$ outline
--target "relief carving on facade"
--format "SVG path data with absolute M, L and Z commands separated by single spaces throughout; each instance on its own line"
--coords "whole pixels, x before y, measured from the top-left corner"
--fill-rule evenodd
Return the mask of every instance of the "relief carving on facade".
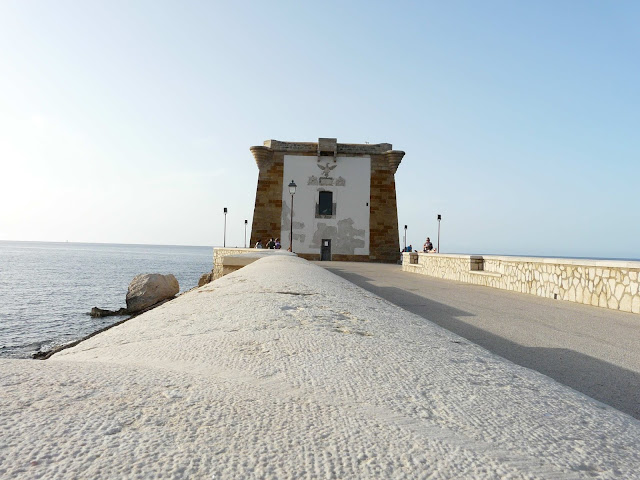
M 324 167 L 320 164 L 317 164 L 318 168 L 322 170 L 323 172 L 323 177 L 328 178 L 331 171 L 337 167 L 337 165 L 330 165 L 327 161 Z

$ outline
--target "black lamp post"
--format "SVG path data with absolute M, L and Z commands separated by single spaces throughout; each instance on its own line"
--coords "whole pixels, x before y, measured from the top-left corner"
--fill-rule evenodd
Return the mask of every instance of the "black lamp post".
M 246 235 L 246 233 L 248 221 L 245 218 L 244 223 L 245 227 L 244 234 L 244 248 L 247 248 Z
M 439 214 L 437 215 L 438 227 L 438 235 L 437 246 L 438 244 L 437 252 L 440 253 L 440 226 L 441 218 L 442 218 L 441 214 Z
M 297 186 L 293 180 L 292 180 L 288 186 L 289 190 L 289 192 L 291 195 L 291 210 L 290 215 L 291 219 L 290 228 L 290 242 L 289 251 L 293 252 L 292 247 L 292 241 L 293 235 L 292 233 L 293 227 L 292 228 L 293 223 L 293 217 L 294 211 L 293 206 L 294 198 L 293 198 L 296 191 Z
M 226 221 L 227 211 L 227 207 L 224 207 L 224 224 L 223 243 L 223 247 L 226 247 Z
M 403 252 L 406 252 L 407 245 L 406 240 L 407 229 L 407 225 L 405 225 L 404 228 L 404 247 Z

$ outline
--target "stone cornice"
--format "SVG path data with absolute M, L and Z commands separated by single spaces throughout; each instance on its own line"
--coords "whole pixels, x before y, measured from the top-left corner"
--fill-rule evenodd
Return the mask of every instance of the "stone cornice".
M 260 170 L 262 170 L 267 167 L 273 158 L 273 150 L 265 146 L 251 146 L 250 150 L 254 157 L 257 165 Z
M 264 169 L 271 163 L 274 153 L 307 154 L 317 154 L 319 160 L 324 152 L 323 146 L 321 142 L 285 142 L 274 140 L 266 140 L 262 146 L 253 146 L 249 148 L 255 159 L 259 169 Z M 383 155 L 387 162 L 390 170 L 395 174 L 405 154 L 404 151 L 396 150 L 392 150 L 392 145 L 388 143 L 372 144 L 346 144 L 336 143 L 334 151 L 336 156 L 344 155 Z M 319 140 L 330 141 L 336 139 L 321 139 Z
M 389 150 L 384 153 L 385 157 L 387 160 L 391 171 L 395 174 L 405 154 L 405 151 L 393 150 Z
M 278 152 L 295 153 L 318 153 L 319 142 L 288 142 L 275 140 L 271 139 L 264 142 L 264 147 L 269 148 L 274 151 Z M 383 154 L 392 149 L 392 145 L 388 143 L 372 144 L 353 144 L 337 143 L 337 154 L 342 155 L 351 154 L 356 155 Z

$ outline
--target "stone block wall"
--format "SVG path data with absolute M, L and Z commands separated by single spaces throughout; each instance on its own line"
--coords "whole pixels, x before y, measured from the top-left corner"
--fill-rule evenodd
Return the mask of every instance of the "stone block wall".
M 280 236 L 281 224 L 283 180 L 284 160 L 284 154 L 263 150 L 253 152 L 259 167 L 259 174 L 252 226 L 249 245 L 254 246 L 259 239 L 264 242 Z
M 626 261 L 612 261 L 519 257 L 454 255 L 419 253 L 417 265 L 410 262 L 410 254 L 403 254 L 402 270 L 467 283 L 486 286 L 589 305 L 635 313 L 640 313 L 640 262 Z
M 213 265 L 212 276 L 213 280 L 217 279 L 222 277 L 224 273 L 223 270 L 223 257 L 230 255 L 235 255 L 245 253 L 254 253 L 257 251 L 261 251 L 251 248 L 214 248 L 213 257 Z
M 395 179 L 395 172 L 390 165 L 388 159 L 383 155 L 371 155 L 370 207 L 370 261 L 393 263 L 398 261 L 400 248 L 399 244 Z

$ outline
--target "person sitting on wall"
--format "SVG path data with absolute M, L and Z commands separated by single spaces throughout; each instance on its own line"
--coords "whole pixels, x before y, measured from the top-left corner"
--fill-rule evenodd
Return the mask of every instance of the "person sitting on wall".
M 407 246 L 407 250 L 406 251 L 408 252 L 412 252 L 413 250 L 412 251 L 412 246 L 411 244 Z
M 433 246 L 432 242 L 431 242 L 429 237 L 427 237 L 423 247 L 423 252 L 427 253 L 432 251 L 434 249 Z
M 261 242 L 261 240 L 258 240 L 255 245 L 256 250 L 257 249 L 261 249 L 264 248 Z
M 277 249 L 281 249 L 281 244 L 278 237 L 277 239 L 276 237 L 275 242 L 275 247 L 273 248 Z
M 272 236 L 268 242 L 266 248 L 269 249 L 274 249 L 275 247 L 275 242 Z

